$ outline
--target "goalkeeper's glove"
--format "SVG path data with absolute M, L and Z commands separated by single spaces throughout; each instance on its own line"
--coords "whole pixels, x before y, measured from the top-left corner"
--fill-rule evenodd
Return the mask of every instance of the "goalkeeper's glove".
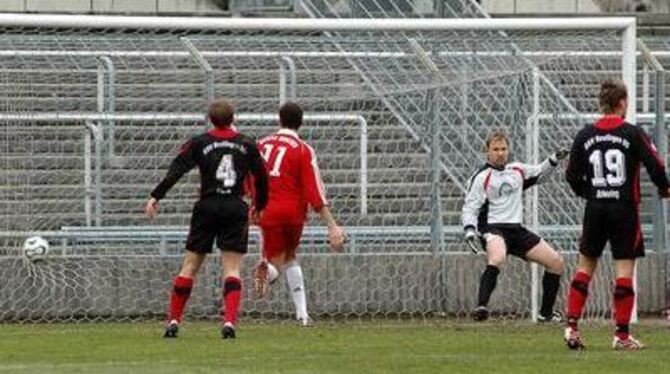
M 570 151 L 564 148 L 560 148 L 553 154 L 549 157 L 550 162 L 553 166 L 557 165 L 559 161 L 564 159 L 565 158 L 569 155 Z
M 464 238 L 468 246 L 469 246 L 471 250 L 474 254 L 479 254 L 480 250 L 476 242 L 478 238 L 478 236 L 476 232 L 473 228 L 465 228 Z

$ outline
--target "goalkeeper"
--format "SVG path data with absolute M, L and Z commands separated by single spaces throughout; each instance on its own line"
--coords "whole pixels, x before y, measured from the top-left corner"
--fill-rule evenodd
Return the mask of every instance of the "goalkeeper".
M 462 211 L 462 221 L 464 228 L 466 242 L 475 253 L 479 252 L 478 241 L 484 247 L 487 259 L 487 265 L 481 277 L 480 282 L 477 307 L 473 310 L 473 318 L 478 321 L 486 320 L 489 316 L 487 305 L 496 286 L 498 274 L 508 254 L 514 255 L 524 260 L 538 263 L 545 267 L 543 279 L 543 296 L 538 322 L 559 322 L 563 319 L 560 313 L 553 310 L 560 283 L 560 278 L 564 271 L 564 260 L 544 239 L 522 226 L 522 195 L 524 190 L 542 181 L 568 154 L 568 150 L 560 149 L 539 165 L 532 165 L 517 163 L 508 163 L 509 151 L 509 141 L 503 131 L 493 131 L 488 136 L 486 142 L 487 163 L 478 170 L 470 180 Z

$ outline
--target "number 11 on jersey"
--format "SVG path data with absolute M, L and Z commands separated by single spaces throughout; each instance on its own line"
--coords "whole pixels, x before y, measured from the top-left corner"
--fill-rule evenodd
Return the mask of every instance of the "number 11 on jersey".
M 269 172 L 269 176 L 276 177 L 280 177 L 280 167 L 287 149 L 285 146 L 278 146 L 276 156 L 272 162 L 270 159 L 274 145 L 272 144 L 265 144 L 263 151 L 262 156 L 269 165 L 271 165 L 271 169 Z

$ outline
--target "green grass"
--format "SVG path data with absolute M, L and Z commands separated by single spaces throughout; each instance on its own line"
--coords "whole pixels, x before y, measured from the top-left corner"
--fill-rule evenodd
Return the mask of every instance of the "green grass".
M 610 349 L 611 326 L 585 326 L 583 330 L 588 352 L 569 352 L 562 343 L 562 326 L 537 326 L 524 323 L 492 323 L 479 324 L 432 321 L 428 322 L 385 322 L 323 323 L 311 328 L 302 328 L 294 325 L 246 323 L 238 327 L 238 340 L 222 341 L 215 322 L 188 323 L 183 326 L 178 339 L 168 340 L 162 338 L 162 325 L 156 322 L 119 324 L 76 324 L 30 325 L 0 324 L 0 373 L 209 373 L 213 372 L 236 373 L 542 373 L 670 373 L 670 331 L 667 325 L 647 322 L 634 326 L 635 334 L 650 347 L 642 352 L 615 352 Z

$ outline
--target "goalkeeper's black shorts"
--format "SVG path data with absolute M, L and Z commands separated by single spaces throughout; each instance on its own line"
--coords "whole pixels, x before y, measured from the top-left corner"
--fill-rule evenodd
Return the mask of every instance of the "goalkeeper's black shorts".
M 526 254 L 541 241 L 540 237 L 520 224 L 490 224 L 486 226 L 485 238 L 489 235 L 497 235 L 502 237 L 505 243 L 507 249 L 507 253 L 518 257 L 522 259 L 526 260 Z

